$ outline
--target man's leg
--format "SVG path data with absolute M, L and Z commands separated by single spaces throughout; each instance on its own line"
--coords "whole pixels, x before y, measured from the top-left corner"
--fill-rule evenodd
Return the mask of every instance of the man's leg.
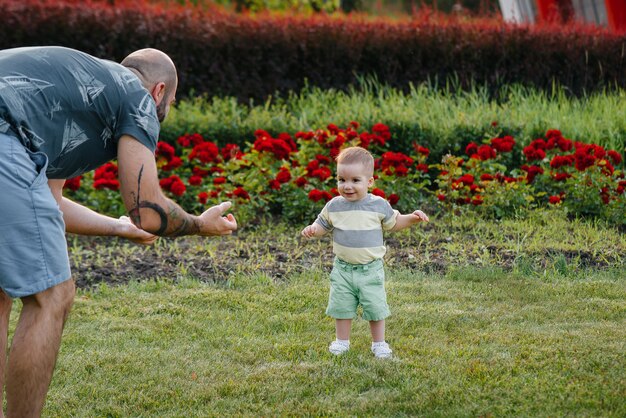
M 71 308 L 75 292 L 74 281 L 70 279 L 44 291 L 34 295 L 22 298 L 23 306 L 13 339 L 8 361 L 8 367 L 6 381 L 7 403 L 7 414 L 8 418 L 19 417 L 40 417 L 55 365 L 65 321 Z
M 6 367 L 7 359 L 7 351 L 8 333 L 9 321 L 12 305 L 12 300 L 4 291 L 0 290 L 0 418 L 4 417 L 3 411 L 2 409 Z

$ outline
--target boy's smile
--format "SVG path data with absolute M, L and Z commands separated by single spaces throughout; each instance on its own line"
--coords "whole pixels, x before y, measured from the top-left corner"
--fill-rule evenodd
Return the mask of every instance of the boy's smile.
M 340 195 L 349 201 L 358 201 L 366 197 L 370 186 L 372 186 L 374 180 L 373 175 L 367 167 L 361 163 L 345 164 L 341 163 L 337 165 L 337 175 L 338 191 Z

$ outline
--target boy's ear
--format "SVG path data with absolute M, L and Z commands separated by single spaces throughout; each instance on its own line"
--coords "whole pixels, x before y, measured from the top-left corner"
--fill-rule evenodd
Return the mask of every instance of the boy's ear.
M 368 188 L 373 186 L 374 182 L 374 177 L 370 177 L 368 181 Z

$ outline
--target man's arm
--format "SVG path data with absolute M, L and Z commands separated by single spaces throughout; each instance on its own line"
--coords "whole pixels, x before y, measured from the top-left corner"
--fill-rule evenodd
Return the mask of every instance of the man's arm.
M 122 197 L 132 222 L 140 228 L 156 235 L 165 236 L 200 235 L 206 236 L 213 235 L 226 235 L 237 229 L 237 224 L 233 215 L 222 216 L 231 205 L 229 201 L 208 209 L 199 216 L 189 214 L 173 201 L 164 195 L 159 184 L 156 164 L 154 156 L 148 148 L 130 136 L 121 136 L 118 146 L 118 172 Z
M 47 182 L 62 212 L 67 232 L 82 235 L 117 236 L 125 238 L 140 244 L 152 244 L 158 237 L 148 232 L 142 230 L 133 225 L 128 218 L 124 217 L 119 219 L 105 216 L 62 196 L 62 190 L 65 180 L 61 179 L 52 179 Z

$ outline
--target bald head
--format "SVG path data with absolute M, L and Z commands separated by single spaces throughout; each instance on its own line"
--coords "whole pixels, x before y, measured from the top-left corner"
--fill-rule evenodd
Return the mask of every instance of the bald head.
M 169 107 L 169 98 L 174 99 L 178 83 L 176 67 L 168 55 L 159 50 L 151 48 L 146 48 L 131 53 L 120 63 L 136 74 L 145 88 L 153 95 L 161 112 L 166 111 L 165 106 Z M 166 115 L 158 115 L 161 121 Z M 161 103 L 166 99 L 166 103 Z

